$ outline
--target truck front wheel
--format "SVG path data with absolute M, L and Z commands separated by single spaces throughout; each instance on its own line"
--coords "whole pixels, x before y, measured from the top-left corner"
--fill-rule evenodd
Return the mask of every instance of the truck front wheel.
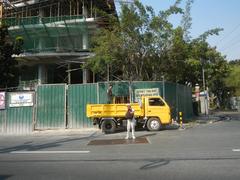
M 103 132 L 107 134 L 112 133 L 114 133 L 116 129 L 116 123 L 111 119 L 106 119 L 105 121 L 104 119 L 101 125 L 101 128 Z
M 161 123 L 159 119 L 157 118 L 150 118 L 147 122 L 147 127 L 149 131 L 156 131 L 160 130 L 161 127 Z

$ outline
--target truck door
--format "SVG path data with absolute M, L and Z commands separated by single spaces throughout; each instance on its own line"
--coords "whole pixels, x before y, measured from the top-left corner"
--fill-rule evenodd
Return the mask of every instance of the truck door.
M 170 110 L 168 105 L 159 97 L 148 97 L 150 98 L 146 98 L 146 102 L 147 101 L 145 105 L 146 105 L 146 110 L 145 112 L 147 117 L 158 117 L 161 121 L 162 124 L 166 124 L 170 122 Z

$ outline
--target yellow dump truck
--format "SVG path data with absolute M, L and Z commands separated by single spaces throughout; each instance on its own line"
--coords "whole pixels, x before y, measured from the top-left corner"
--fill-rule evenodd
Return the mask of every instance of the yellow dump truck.
M 135 112 L 134 117 L 136 120 L 137 125 L 143 125 L 143 127 L 147 127 L 147 129 L 151 131 L 155 131 L 159 130 L 162 126 L 167 125 L 171 123 L 171 116 L 170 109 L 167 103 L 159 96 L 146 96 L 142 97 L 140 103 L 130 103 Z M 113 133 L 119 127 L 123 126 L 125 118 L 125 114 L 127 110 L 126 104 L 87 104 L 87 117 L 92 119 L 94 125 L 98 125 L 103 132 L 108 133 Z

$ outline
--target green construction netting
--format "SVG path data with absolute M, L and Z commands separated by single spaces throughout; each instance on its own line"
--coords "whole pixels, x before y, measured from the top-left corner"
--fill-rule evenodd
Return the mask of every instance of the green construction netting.
M 88 39 L 88 30 L 86 20 L 83 16 L 61 16 L 57 17 L 37 17 L 15 18 L 5 18 L 3 23 L 9 25 L 9 32 L 12 38 L 15 38 L 21 35 L 24 39 L 24 51 L 33 53 L 46 52 L 57 52 L 80 51 L 84 49 L 83 44 L 83 39 Z

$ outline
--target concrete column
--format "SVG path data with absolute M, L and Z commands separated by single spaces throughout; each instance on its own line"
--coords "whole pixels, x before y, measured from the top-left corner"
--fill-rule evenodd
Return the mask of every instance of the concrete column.
M 89 74 L 89 70 L 84 68 L 83 71 L 83 84 L 90 82 L 89 77 L 90 77 Z
M 39 40 L 38 45 L 38 49 L 40 52 L 43 48 L 43 42 L 44 42 L 43 38 L 40 37 Z M 40 8 L 39 11 L 39 23 L 42 23 L 42 19 L 40 19 L 44 16 L 44 12 L 42 8 Z
M 39 85 L 42 84 L 46 83 L 47 78 L 47 74 L 45 65 L 38 65 L 38 83 Z
M 87 50 L 89 48 L 88 45 L 88 33 L 87 32 L 83 32 L 82 37 L 83 50 Z M 89 17 L 88 16 L 88 10 L 86 6 L 85 5 L 85 1 L 83 0 L 82 3 L 82 13 L 85 18 Z
M 88 10 L 86 5 L 85 7 L 85 3 L 84 0 L 83 0 L 82 5 L 82 11 L 83 17 L 84 15 L 86 19 L 88 16 Z
M 77 15 L 79 15 L 79 0 L 77 0 Z
M 87 71 L 84 67 L 83 72 L 83 76 L 82 74 L 83 80 L 83 84 L 87 83 Z
M 87 50 L 89 47 L 88 37 L 88 33 L 87 32 L 83 32 L 82 37 L 83 50 Z
M 71 70 L 70 72 L 71 68 L 71 64 L 68 64 L 68 84 L 71 84 Z
M 94 84 L 96 80 L 95 77 L 95 73 L 92 73 L 93 76 L 92 81 Z
M 90 9 L 91 13 L 90 11 L 91 16 L 90 16 L 92 19 L 93 15 L 93 4 L 92 0 L 91 1 L 91 5 Z

